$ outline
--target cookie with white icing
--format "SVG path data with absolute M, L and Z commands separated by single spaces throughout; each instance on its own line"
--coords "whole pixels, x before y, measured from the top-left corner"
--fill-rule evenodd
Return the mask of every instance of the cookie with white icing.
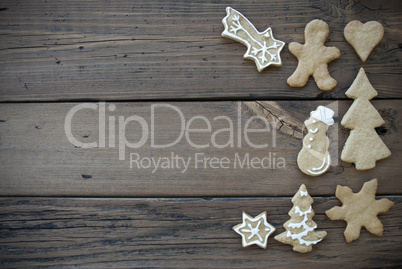
M 304 253 L 312 251 L 312 246 L 323 240 L 327 233 L 324 231 L 315 231 L 317 224 L 312 219 L 315 213 L 312 208 L 313 200 L 307 191 L 306 186 L 302 183 L 298 191 L 292 199 L 293 207 L 288 213 L 291 218 L 282 226 L 286 229 L 286 231 L 274 237 L 278 241 L 283 243 L 292 245 L 294 251 Z
M 242 236 L 242 246 L 245 247 L 252 245 L 257 245 L 262 248 L 267 248 L 268 237 L 277 229 L 273 226 L 267 222 L 267 213 L 266 211 L 260 214 L 254 218 L 249 215 L 243 211 L 243 216 L 242 218 L 243 222 L 233 227 L 233 230 L 237 233 Z
M 239 42 L 247 46 L 247 50 L 244 56 L 245 59 L 249 59 L 254 61 L 259 72 L 271 65 L 281 66 L 282 64 L 280 53 L 284 46 L 285 42 L 275 39 L 271 27 L 260 33 L 246 17 L 236 10 L 228 6 L 226 9 L 227 14 L 222 21 L 225 28 L 222 34 L 222 36 Z
M 304 173 L 311 176 L 318 176 L 324 173 L 329 169 L 331 162 L 331 158 L 328 150 L 329 146 L 329 139 L 326 134 L 328 129 L 334 122 L 333 117 L 335 111 L 323 106 L 318 106 L 318 108 L 310 113 L 310 118 L 304 122 L 304 124 L 308 131 L 307 135 L 303 138 L 303 146 L 297 157 L 297 163 L 300 170 Z

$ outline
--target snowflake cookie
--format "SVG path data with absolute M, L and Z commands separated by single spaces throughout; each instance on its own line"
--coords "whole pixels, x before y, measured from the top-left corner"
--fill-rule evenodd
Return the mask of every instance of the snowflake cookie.
M 338 82 L 329 75 L 327 64 L 333 60 L 340 57 L 340 52 L 338 48 L 334 47 L 325 47 L 324 44 L 329 34 L 329 29 L 328 24 L 321 20 L 316 19 L 308 23 L 305 28 L 305 45 L 295 42 L 291 42 L 289 45 L 289 51 L 298 58 L 298 66 L 294 73 L 288 78 L 287 83 L 293 87 L 303 87 L 307 82 L 309 77 L 312 75 L 319 89 L 328 91 L 334 88 Z
M 221 36 L 235 40 L 247 46 L 247 50 L 244 56 L 244 58 L 253 60 L 256 64 L 258 71 L 260 71 L 272 64 L 273 65 L 281 66 L 282 64 L 280 56 L 280 53 L 286 43 L 275 39 L 273 36 L 271 28 L 267 28 L 264 32 L 259 32 L 250 21 L 239 12 L 231 7 L 226 7 L 227 16 L 222 21 L 225 28 Z
M 277 229 L 267 222 L 267 212 L 264 212 L 258 215 L 257 217 L 253 218 L 245 212 L 243 210 L 243 222 L 233 227 L 233 230 L 237 233 L 242 236 L 242 243 L 243 247 L 246 247 L 255 244 L 265 249 L 267 246 L 268 237 Z
M 314 213 L 312 206 L 313 200 L 307 191 L 306 187 L 303 183 L 291 201 L 294 205 L 288 214 L 291 218 L 283 225 L 286 231 L 274 237 L 276 240 L 283 243 L 293 245 L 293 250 L 297 252 L 304 253 L 312 251 L 312 246 L 320 242 L 327 234 L 325 231 L 314 231 L 317 227 L 316 223 L 312 220 Z
M 388 212 L 394 203 L 388 199 L 384 198 L 380 200 L 374 199 L 378 184 L 377 179 L 372 179 L 371 181 L 365 182 L 359 193 L 353 193 L 349 187 L 338 185 L 336 191 L 336 197 L 344 204 L 340 207 L 336 206 L 325 212 L 328 217 L 332 220 L 344 220 L 347 222 L 347 226 L 344 232 L 345 240 L 349 243 L 359 238 L 361 229 L 361 227 L 365 227 L 369 232 L 378 236 L 382 236 L 383 230 L 383 226 L 377 216 L 380 213 Z

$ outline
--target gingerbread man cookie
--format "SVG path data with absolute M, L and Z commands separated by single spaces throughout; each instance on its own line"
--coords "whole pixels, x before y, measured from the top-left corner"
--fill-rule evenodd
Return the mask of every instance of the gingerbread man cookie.
M 319 89 L 328 91 L 334 88 L 338 82 L 329 75 L 327 64 L 331 61 L 340 57 L 340 52 L 338 48 L 334 47 L 325 47 L 324 44 L 329 34 L 329 29 L 328 24 L 321 20 L 316 19 L 307 24 L 305 30 L 305 45 L 295 42 L 289 43 L 289 49 L 292 54 L 298 58 L 298 66 L 294 73 L 288 78 L 287 83 L 293 87 L 303 87 L 307 82 L 309 77 L 312 75 Z

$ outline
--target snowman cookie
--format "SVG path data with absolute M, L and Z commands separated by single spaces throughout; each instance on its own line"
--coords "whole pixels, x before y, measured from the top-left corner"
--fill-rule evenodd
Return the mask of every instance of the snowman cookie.
M 305 121 L 304 124 L 308 131 L 307 135 L 303 138 L 303 146 L 297 157 L 298 168 L 304 173 L 311 176 L 318 176 L 324 173 L 329 169 L 331 162 L 331 158 L 328 150 L 329 146 L 329 139 L 326 135 L 328 128 L 334 123 L 333 116 L 335 111 L 323 106 L 318 106 L 318 108 L 310 113 L 310 118 Z

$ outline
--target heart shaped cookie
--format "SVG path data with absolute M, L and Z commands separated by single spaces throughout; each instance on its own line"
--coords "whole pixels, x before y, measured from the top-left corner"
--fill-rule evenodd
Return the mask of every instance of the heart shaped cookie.
M 348 43 L 352 45 L 362 61 L 365 62 L 374 47 L 380 42 L 383 37 L 384 33 L 384 28 L 379 22 L 375 21 L 370 21 L 364 24 L 359 21 L 355 20 L 348 23 L 344 30 L 344 36 Z

